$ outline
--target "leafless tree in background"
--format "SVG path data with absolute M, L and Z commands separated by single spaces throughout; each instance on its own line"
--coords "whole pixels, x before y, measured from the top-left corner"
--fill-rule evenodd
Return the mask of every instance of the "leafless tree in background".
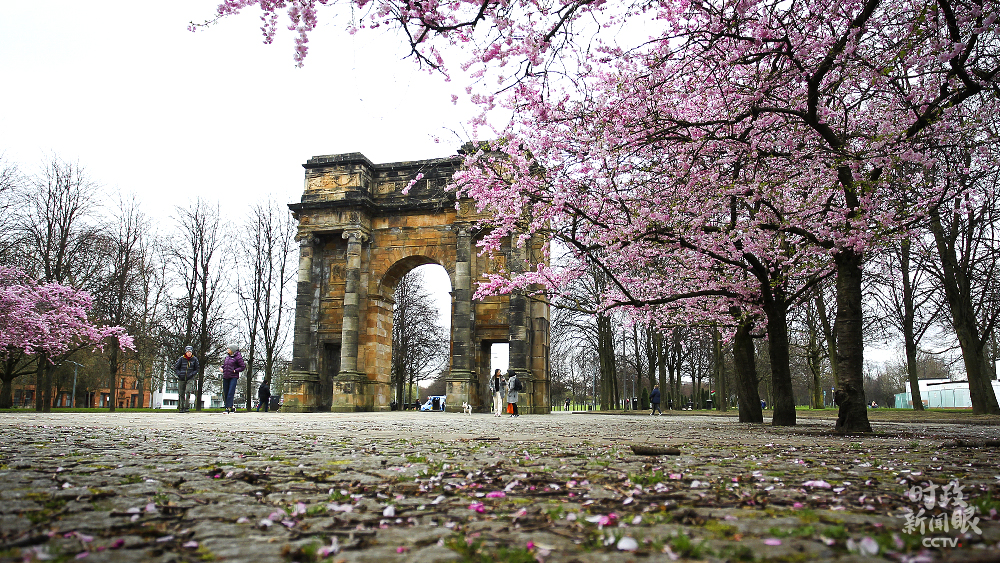
M 0 265 L 13 265 L 19 258 L 14 250 L 17 244 L 15 214 L 17 199 L 21 188 L 25 180 L 16 164 L 8 161 L 3 154 L 0 154 Z
M 874 265 L 879 271 L 874 276 L 874 295 L 878 312 L 875 317 L 883 320 L 892 331 L 902 336 L 906 361 L 905 370 L 910 384 L 913 410 L 924 410 L 918 382 L 917 360 L 921 343 L 925 337 L 939 327 L 942 320 L 944 301 L 938 298 L 942 287 L 931 274 L 932 257 L 919 238 L 924 235 L 924 231 L 916 231 L 874 258 Z
M 148 217 L 140 211 L 138 202 L 133 198 L 129 200 L 120 200 L 112 211 L 111 219 L 101 237 L 103 244 L 99 250 L 100 262 L 104 270 L 95 282 L 94 301 L 94 313 L 109 325 L 124 327 L 131 336 L 147 322 L 142 317 L 146 305 L 143 285 L 147 274 L 145 270 L 152 241 L 149 235 L 151 226 Z M 110 398 L 109 411 L 116 411 L 119 390 L 119 375 L 122 355 L 117 338 L 113 338 L 107 354 Z
M 6 160 L 4 155 L 0 154 L 0 265 L 13 265 L 20 260 L 21 253 L 13 251 L 17 246 L 14 215 L 16 198 L 24 180 L 17 165 Z M 10 347 L 0 351 L 0 380 L 2 387 L 0 394 L 0 408 L 11 408 L 13 403 L 12 392 L 12 382 L 18 377 L 35 371 L 35 357 L 24 353 L 21 349 Z
M 200 363 L 196 391 L 196 410 L 202 410 L 202 396 L 206 389 L 205 371 L 207 366 L 223 353 L 230 319 L 227 318 L 222 292 L 230 264 L 224 255 L 223 230 L 218 205 L 211 206 L 199 198 L 193 205 L 176 208 L 176 231 L 170 254 L 173 272 L 180 287 L 180 293 L 174 304 L 172 330 L 176 357 L 181 354 L 185 346 L 192 345 Z
M 174 351 L 164 350 L 165 316 L 165 310 L 168 305 L 167 285 L 168 277 L 168 264 L 161 241 L 154 235 L 152 243 L 142 246 L 137 282 L 141 297 L 140 308 L 129 326 L 129 333 L 133 336 L 135 349 L 130 353 L 137 366 L 136 374 L 139 396 L 142 397 L 145 389 L 154 390 L 161 387 L 156 381 L 163 375 L 167 357 Z
M 42 167 L 39 173 L 33 176 L 25 183 L 17 200 L 17 235 L 26 249 L 24 267 L 27 272 L 47 282 L 54 282 L 80 289 L 91 290 L 100 270 L 100 261 L 97 257 L 100 227 L 96 213 L 98 187 L 78 164 L 68 163 L 53 155 Z M 36 407 L 38 411 L 50 412 L 52 400 L 52 381 L 55 365 L 65 358 L 38 357 L 36 379 Z
M 415 399 L 405 393 L 414 391 L 419 382 L 437 375 L 448 366 L 449 338 L 448 331 L 437 322 L 439 314 L 430 293 L 425 287 L 421 272 L 416 269 L 410 271 L 398 281 L 394 295 L 391 380 L 397 404 L 403 404 Z
M 944 291 L 951 322 L 962 350 L 974 414 L 1000 414 L 1000 407 L 990 381 L 993 375 L 992 358 L 988 358 L 989 344 L 1000 319 L 1000 257 L 1000 171 L 995 170 L 986 177 L 979 179 L 979 185 L 967 196 L 955 202 L 953 209 L 933 209 L 930 215 L 930 229 L 934 236 L 939 262 L 935 268 L 935 274 Z
M 271 385 L 276 364 L 287 339 L 288 327 L 286 321 L 289 314 L 288 287 L 297 272 L 294 259 L 297 224 L 287 208 L 271 201 L 254 206 L 242 231 L 238 250 L 240 279 L 238 285 L 240 309 L 248 331 L 246 390 L 247 409 L 252 409 L 254 377 L 257 369 L 263 368 L 265 384 Z M 273 394 L 280 394 L 279 390 L 273 389 Z M 259 351 L 264 356 L 258 361 Z

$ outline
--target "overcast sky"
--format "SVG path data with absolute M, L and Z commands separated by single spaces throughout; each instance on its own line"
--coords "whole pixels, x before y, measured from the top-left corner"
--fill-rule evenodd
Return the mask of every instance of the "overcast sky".
M 157 216 L 199 196 L 222 202 L 228 216 L 268 195 L 282 202 L 299 201 L 303 183 L 302 162 L 315 155 L 360 151 L 375 163 L 440 157 L 455 154 L 471 106 L 450 102 L 465 86 L 419 70 L 392 33 L 363 32 L 352 36 L 342 31 L 344 22 L 328 22 L 316 33 L 304 69 L 293 65 L 291 32 L 283 31 L 272 45 L 262 45 L 256 9 L 194 34 L 186 29 L 189 21 L 203 21 L 214 13 L 215 0 L 173 0 L 166 2 L 52 0 L 44 2 L 8 2 L 0 27 L 0 152 L 30 172 L 48 153 L 81 163 L 95 182 L 137 194 L 148 212 Z

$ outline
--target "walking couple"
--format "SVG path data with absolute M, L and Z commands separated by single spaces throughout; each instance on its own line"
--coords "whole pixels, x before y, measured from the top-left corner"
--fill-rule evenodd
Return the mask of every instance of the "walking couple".
M 502 416 L 505 402 L 507 411 L 510 417 L 518 417 L 518 392 L 523 390 L 523 385 L 515 373 L 510 373 L 509 377 L 505 379 L 502 375 L 500 369 L 496 369 L 490 383 L 490 387 L 493 394 L 493 406 L 494 416 L 498 417 Z

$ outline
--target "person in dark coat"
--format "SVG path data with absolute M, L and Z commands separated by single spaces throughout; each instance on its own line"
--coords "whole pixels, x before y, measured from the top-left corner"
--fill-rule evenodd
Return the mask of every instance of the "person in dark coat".
M 235 409 L 233 404 L 239 376 L 240 373 L 246 369 L 246 365 L 238 347 L 234 345 L 227 346 L 227 355 L 221 368 L 223 381 L 223 395 L 225 407 L 225 413 L 234 413 Z
M 264 412 L 268 412 L 270 398 L 271 394 L 270 389 L 268 384 L 265 380 L 260 386 L 258 390 L 258 397 L 259 403 L 257 409 L 258 413 L 263 407 Z
M 179 358 L 175 364 L 175 373 L 178 383 L 178 413 L 185 413 L 190 412 L 188 407 L 187 381 L 197 378 L 199 369 L 199 361 L 193 354 L 193 347 L 187 346 L 183 355 Z
M 650 400 L 652 407 L 651 415 L 655 415 L 658 411 L 661 416 L 663 411 L 660 409 L 661 395 L 660 389 L 658 384 L 656 384 L 650 394 Z

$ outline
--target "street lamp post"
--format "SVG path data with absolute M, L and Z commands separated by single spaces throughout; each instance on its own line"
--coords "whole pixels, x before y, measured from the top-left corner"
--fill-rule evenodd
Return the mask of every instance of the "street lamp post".
M 73 392 L 71 398 L 71 408 L 75 408 L 75 397 L 77 378 L 77 374 L 78 368 L 82 365 L 70 360 L 65 360 L 66 362 L 74 364 L 74 375 Z

